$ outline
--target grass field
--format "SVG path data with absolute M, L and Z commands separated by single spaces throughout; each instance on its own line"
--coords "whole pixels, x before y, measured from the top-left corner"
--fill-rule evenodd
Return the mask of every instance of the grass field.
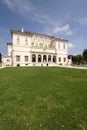
M 65 68 L 53 67 L 19 67 L 17 68 L 10 68 L 0 69 L 0 130 L 87 130 L 87 70 L 81 70 Z

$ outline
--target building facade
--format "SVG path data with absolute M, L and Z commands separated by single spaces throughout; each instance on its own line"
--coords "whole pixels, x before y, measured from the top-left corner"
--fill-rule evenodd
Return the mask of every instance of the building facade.
M 22 29 L 18 31 L 14 30 L 11 30 L 12 43 L 7 43 L 8 49 L 8 60 L 9 66 L 54 66 L 63 65 L 67 65 L 69 64 L 68 55 L 68 40 L 63 39 L 61 38 L 57 38 L 53 36 L 42 34 L 37 33 L 33 32 L 26 32 Z

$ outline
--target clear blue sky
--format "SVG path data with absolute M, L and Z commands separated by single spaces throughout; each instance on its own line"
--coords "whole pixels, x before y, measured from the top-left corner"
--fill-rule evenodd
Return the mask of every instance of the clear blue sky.
M 69 40 L 69 54 L 82 54 L 83 50 L 86 48 L 87 48 L 87 0 L 0 0 L 0 52 L 3 52 L 6 56 L 7 52 L 7 47 L 6 43 L 11 41 L 10 29 L 18 30 L 22 28 L 23 26 L 26 31 L 31 31 L 41 33 L 53 35 L 57 37 L 59 37 L 61 34 L 63 38 Z

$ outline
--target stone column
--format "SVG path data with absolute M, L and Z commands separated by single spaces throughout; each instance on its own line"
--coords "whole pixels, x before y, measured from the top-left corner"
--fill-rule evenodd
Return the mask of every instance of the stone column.
M 52 64 L 52 53 L 51 56 L 51 61 L 50 61 Z
M 57 54 L 56 59 L 56 60 L 57 65 L 59 61 L 58 56 Z
M 45 62 L 48 62 L 48 55 L 46 55 L 47 61 Z
M 38 63 L 38 54 L 36 54 L 36 63 Z
M 43 54 L 41 54 L 41 63 L 43 63 Z

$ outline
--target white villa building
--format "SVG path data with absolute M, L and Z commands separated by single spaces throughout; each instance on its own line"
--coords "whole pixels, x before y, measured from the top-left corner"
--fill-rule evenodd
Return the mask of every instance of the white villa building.
M 8 49 L 8 56 L 2 58 L 2 62 L 3 66 L 36 66 L 53 66 L 64 65 L 68 65 L 70 64 L 70 60 L 68 58 L 68 40 L 63 39 L 60 37 L 61 38 L 57 38 L 53 36 L 42 34 L 37 33 L 33 32 L 26 32 L 22 27 L 22 29 L 18 31 L 16 30 L 11 30 L 12 43 L 7 43 Z

